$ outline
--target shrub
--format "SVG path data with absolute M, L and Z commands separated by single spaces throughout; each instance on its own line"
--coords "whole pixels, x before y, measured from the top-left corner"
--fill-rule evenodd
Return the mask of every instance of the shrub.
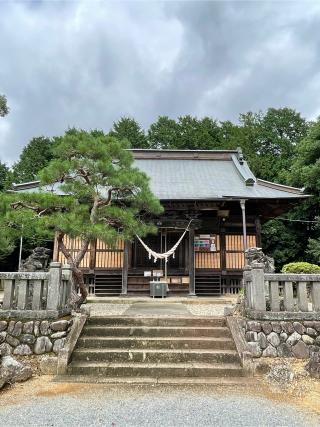
M 282 269 L 282 273 L 293 273 L 297 274 L 301 273 L 312 274 L 320 274 L 320 266 L 306 262 L 293 262 L 291 263 L 285 264 Z

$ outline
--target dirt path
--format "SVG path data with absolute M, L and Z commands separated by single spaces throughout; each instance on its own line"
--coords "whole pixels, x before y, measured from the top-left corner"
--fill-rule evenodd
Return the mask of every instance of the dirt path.
M 306 389 L 303 397 L 296 395 L 297 390 L 287 393 L 279 393 L 258 379 L 254 385 L 243 385 L 237 388 L 230 386 L 221 387 L 199 386 L 114 386 L 105 384 L 53 383 L 51 377 L 36 377 L 26 383 L 18 384 L 7 388 L 0 393 L 0 426 L 76 426 L 80 424 L 88 426 L 112 425 L 117 426 L 138 426 L 160 425 L 164 426 L 193 425 L 244 426 L 320 426 L 320 382 L 313 382 L 312 388 Z

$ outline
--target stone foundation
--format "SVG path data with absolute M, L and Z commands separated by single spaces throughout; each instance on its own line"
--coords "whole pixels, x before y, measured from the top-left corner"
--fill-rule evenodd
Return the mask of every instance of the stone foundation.
M 3 356 L 14 354 L 15 355 L 29 355 L 34 354 L 39 355 L 53 352 L 58 354 L 59 350 L 64 347 L 67 336 L 71 328 L 72 320 L 61 319 L 53 321 L 45 320 L 30 320 L 26 321 L 14 320 L 0 320 L 0 354 Z
M 244 325 L 243 330 L 247 343 L 253 357 L 293 357 L 302 359 L 309 358 L 312 354 L 320 351 L 320 321 L 261 321 L 247 320 Z

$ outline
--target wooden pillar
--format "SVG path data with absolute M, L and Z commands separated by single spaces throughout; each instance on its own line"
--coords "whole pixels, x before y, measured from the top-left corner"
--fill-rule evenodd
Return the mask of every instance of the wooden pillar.
M 220 267 L 222 271 L 225 271 L 226 269 L 226 232 L 224 227 L 221 227 L 220 230 Z
M 258 216 L 255 220 L 256 236 L 256 243 L 257 247 L 261 247 L 262 243 L 261 238 L 261 222 L 259 217 Z
M 246 252 L 247 248 L 247 238 L 246 221 L 246 217 L 245 204 L 245 200 L 243 199 L 240 200 L 240 205 L 242 213 L 242 217 L 243 235 L 243 242 L 244 252 Z
M 127 295 L 128 276 L 129 262 L 129 248 L 130 242 L 126 241 L 124 243 L 123 259 L 122 276 L 122 290 L 121 295 Z
M 97 241 L 96 239 L 92 241 L 91 240 L 90 247 L 90 253 L 89 264 L 89 268 L 90 270 L 94 270 L 96 265 L 96 255 Z
M 194 229 L 190 229 L 189 232 L 189 252 L 188 256 L 189 276 L 189 296 L 195 296 L 195 272 L 194 241 L 194 237 L 195 233 Z

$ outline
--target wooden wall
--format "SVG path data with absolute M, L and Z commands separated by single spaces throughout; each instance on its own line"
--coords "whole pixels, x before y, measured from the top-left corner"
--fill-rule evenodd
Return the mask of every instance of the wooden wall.
M 230 235 L 226 235 L 225 238 L 226 246 L 225 250 L 226 256 L 226 270 L 233 269 L 242 269 L 245 264 L 243 235 L 237 234 L 239 235 L 234 234 Z M 256 235 L 247 235 L 247 247 L 256 247 Z
M 195 251 L 195 268 L 202 269 L 220 269 L 221 267 L 221 261 L 220 240 L 220 236 L 216 235 L 215 241 L 216 247 L 216 252 L 209 252 Z
M 200 269 L 217 269 L 236 270 L 241 269 L 245 266 L 243 242 L 243 236 L 240 234 L 227 234 L 223 236 L 216 235 L 216 252 L 195 252 L 195 268 Z M 106 244 L 99 240 L 88 247 L 89 249 L 79 267 L 93 269 L 97 268 L 104 269 L 121 269 L 123 265 L 123 258 L 124 242 L 119 240 L 116 248 L 109 248 Z M 81 246 L 81 239 L 72 239 L 65 235 L 64 241 L 67 248 L 71 250 L 73 257 L 78 252 Z M 247 247 L 255 247 L 257 243 L 256 235 L 247 235 Z M 66 262 L 63 254 L 58 251 L 57 260 L 63 263 Z
M 123 265 L 123 259 L 124 241 L 119 240 L 115 248 L 111 248 L 107 246 L 103 241 L 98 240 L 90 245 L 86 254 L 79 267 L 86 268 L 92 268 L 121 269 Z M 64 242 L 67 248 L 72 250 L 70 251 L 74 257 L 79 250 L 81 246 L 81 239 L 78 238 L 72 239 L 67 236 L 64 237 Z M 58 250 L 58 261 L 65 263 L 66 261 L 64 255 Z
M 223 236 L 216 235 L 216 252 L 195 252 L 195 268 L 202 269 L 222 269 L 225 265 L 225 269 L 232 270 L 242 269 L 245 264 L 244 251 L 243 238 L 243 234 L 228 234 Z M 256 235 L 247 235 L 247 247 L 256 247 Z M 225 255 L 225 260 L 221 258 Z M 220 247 L 224 245 L 224 248 Z

